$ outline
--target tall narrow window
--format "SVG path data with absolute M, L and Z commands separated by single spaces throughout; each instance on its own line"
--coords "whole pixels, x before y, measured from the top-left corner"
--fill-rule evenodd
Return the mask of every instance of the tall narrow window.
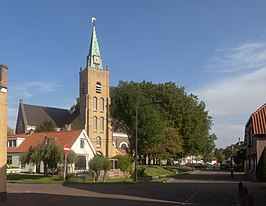
M 100 131 L 104 131 L 104 118 L 102 116 L 100 119 Z
M 101 137 L 98 136 L 96 139 L 96 146 L 101 146 Z
M 93 110 L 97 110 L 97 97 L 93 97 Z
M 102 87 L 100 82 L 97 82 L 96 85 L 96 93 L 101 93 L 101 91 Z
M 100 111 L 104 111 L 104 99 L 102 97 L 100 100 Z
M 85 146 L 85 141 L 86 140 L 82 139 L 80 141 L 80 148 L 84 148 Z
M 95 115 L 93 118 L 93 130 L 96 131 L 97 131 L 97 117 Z

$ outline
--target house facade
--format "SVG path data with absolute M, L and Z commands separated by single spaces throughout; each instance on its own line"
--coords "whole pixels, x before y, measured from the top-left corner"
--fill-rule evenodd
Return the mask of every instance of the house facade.
M 7 163 L 15 167 L 19 168 L 21 172 L 31 172 L 36 173 L 37 169 L 35 165 L 27 165 L 24 167 L 22 167 L 19 160 L 19 156 L 24 152 L 25 152 L 32 146 L 37 146 L 47 137 L 55 138 L 56 142 L 63 148 L 67 144 L 73 152 L 77 155 L 77 159 L 76 163 L 72 165 L 68 165 L 68 171 L 71 172 L 88 171 L 88 162 L 95 156 L 96 152 L 85 130 L 81 129 L 82 130 L 63 131 L 57 132 L 37 132 L 30 134 L 17 134 L 8 136 L 7 145 Z M 43 172 L 43 168 L 41 165 L 40 172 Z
M 266 103 L 265 103 L 251 115 L 245 127 L 245 136 L 246 152 L 245 171 L 248 177 L 255 180 L 256 178 L 256 167 L 258 163 L 260 157 L 266 145 Z
M 21 99 L 20 101 L 16 127 L 16 134 L 26 134 L 34 132 L 44 121 L 51 121 L 57 131 L 70 131 L 80 129 L 84 129 L 86 132 L 91 142 L 96 153 L 106 157 L 112 157 L 118 154 L 121 154 L 119 150 L 113 145 L 113 134 L 109 109 L 110 105 L 110 69 L 108 65 L 104 68 L 96 31 L 95 18 L 92 18 L 92 31 L 90 47 L 86 60 L 86 64 L 84 68 L 80 68 L 79 75 L 79 100 L 76 106 L 73 110 L 69 109 L 54 108 L 50 107 L 25 104 Z

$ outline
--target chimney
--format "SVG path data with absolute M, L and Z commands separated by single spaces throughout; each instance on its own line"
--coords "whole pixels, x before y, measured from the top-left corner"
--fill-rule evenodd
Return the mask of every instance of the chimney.
M 1 92 L 6 93 L 7 91 L 7 83 L 8 85 L 7 78 L 7 73 L 8 67 L 5 65 L 1 64 L 0 67 L 0 90 Z

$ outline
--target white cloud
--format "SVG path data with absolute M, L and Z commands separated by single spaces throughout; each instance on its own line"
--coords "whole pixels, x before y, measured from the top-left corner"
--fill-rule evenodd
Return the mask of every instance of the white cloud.
M 57 88 L 62 87 L 59 85 L 54 83 L 48 82 L 42 82 L 34 81 L 36 82 L 31 82 L 13 86 L 9 89 L 10 91 L 10 96 L 17 99 L 17 97 L 22 98 L 29 98 L 33 96 L 34 94 L 43 93 L 47 93 L 55 91 Z
M 217 69 L 217 73 L 225 72 L 227 73 L 226 78 L 223 74 L 217 81 L 206 85 L 198 90 L 193 92 L 199 95 L 201 99 L 205 101 L 208 110 L 214 121 L 213 131 L 218 135 L 217 146 L 220 147 L 224 147 L 237 141 L 239 136 L 243 141 L 243 129 L 250 115 L 259 107 L 266 102 L 266 43 L 260 42 L 254 42 L 252 43 L 247 43 L 235 48 L 219 51 L 212 60 L 212 65 Z
M 218 69 L 219 72 L 222 73 L 234 72 L 246 70 L 255 70 L 262 67 L 266 67 L 266 43 L 262 42 L 248 42 L 250 43 L 245 43 L 237 47 L 229 49 L 218 49 L 218 51 L 216 55 L 209 60 L 208 65 L 209 68 L 213 68 Z

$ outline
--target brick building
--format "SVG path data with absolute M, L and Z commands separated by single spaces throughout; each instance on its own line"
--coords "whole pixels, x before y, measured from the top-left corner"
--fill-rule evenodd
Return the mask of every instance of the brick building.
M 8 68 L 4 65 L 0 65 L 0 183 L 1 181 L 0 188 L 0 201 L 6 199 L 7 195 L 6 190 L 7 192 L 6 183 L 6 175 L 7 149 L 7 143 L 6 145 L 7 139 L 7 88 L 8 84 L 7 77 L 7 72 Z
M 266 145 L 266 103 L 265 103 L 251 115 L 245 127 L 245 136 L 246 152 L 245 171 L 248 176 L 253 179 L 256 179 L 256 167 L 263 150 Z

